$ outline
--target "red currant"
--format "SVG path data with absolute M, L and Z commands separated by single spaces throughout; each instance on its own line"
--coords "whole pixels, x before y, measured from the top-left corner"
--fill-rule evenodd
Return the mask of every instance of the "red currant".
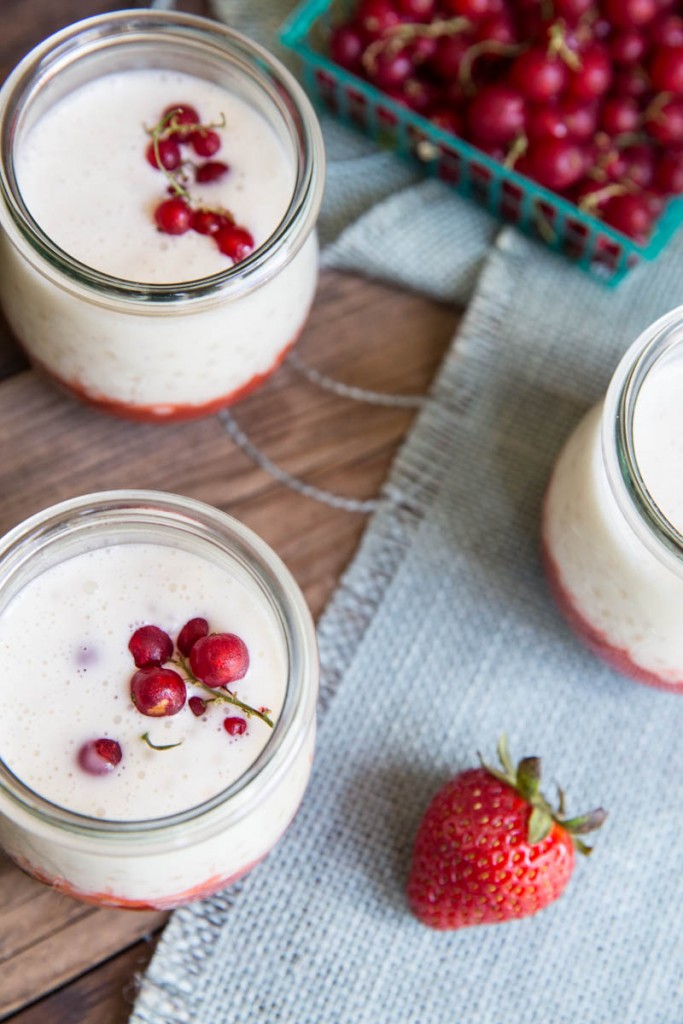
M 208 129 L 201 129 L 194 132 L 190 135 L 189 141 L 196 154 L 202 157 L 210 157 L 215 155 L 221 147 L 221 141 L 220 137 L 216 131 Z
M 435 108 L 430 115 L 430 120 L 437 128 L 455 135 L 461 135 L 463 130 L 464 124 L 463 120 L 459 112 L 449 106 Z
M 655 173 L 655 155 L 652 147 L 644 144 L 627 146 L 621 150 L 621 156 L 624 162 L 624 169 L 623 176 L 628 178 L 635 184 L 642 188 L 650 188 L 653 182 Z
M 388 50 L 383 50 L 377 55 L 372 67 L 368 72 L 368 77 L 380 88 L 384 90 L 390 90 L 403 84 L 413 71 L 413 64 L 408 50 L 404 48 L 396 52 Z
M 603 12 L 614 27 L 630 28 L 646 24 L 655 18 L 658 12 L 656 0 L 603 0 Z
M 644 70 L 640 65 L 636 64 L 626 68 L 621 69 L 615 77 L 612 90 L 615 95 L 626 95 L 639 99 L 651 92 L 651 85 L 649 79 Z
M 548 139 L 539 141 L 530 147 L 525 157 L 524 165 L 527 173 L 542 185 L 554 191 L 564 191 L 576 183 L 585 173 L 587 165 L 587 155 L 584 149 L 569 139 Z
M 157 169 L 163 169 L 171 171 L 179 167 L 182 161 L 182 156 L 180 147 L 174 138 L 171 137 L 157 140 L 156 147 L 153 141 L 148 144 L 146 151 L 146 157 L 151 166 Z
M 397 5 L 399 12 L 407 17 L 412 21 L 418 22 L 431 20 L 435 14 L 436 0 L 396 0 Z
M 613 68 L 607 51 L 601 44 L 595 43 L 581 51 L 579 55 L 581 67 L 570 75 L 569 86 L 569 92 L 574 96 L 583 100 L 592 100 L 603 95 L 608 91 L 613 75 Z
M 188 134 L 187 126 L 200 124 L 200 118 L 196 109 L 192 105 L 179 103 L 180 104 L 171 104 L 164 109 L 162 116 L 165 117 L 172 115 L 168 122 L 180 126 L 178 135 L 181 139 L 185 139 Z
M 162 202 L 155 208 L 154 215 L 157 226 L 161 232 L 172 235 L 180 235 L 188 231 L 191 225 L 192 212 L 185 200 L 179 197 L 173 197 Z
M 524 98 L 518 90 L 508 85 L 493 83 L 482 88 L 473 99 L 467 112 L 467 126 L 469 135 L 475 142 L 496 145 L 504 145 L 523 132 L 525 124 L 525 107 Z
M 359 25 L 369 39 L 380 38 L 387 30 L 401 23 L 401 16 L 390 0 L 361 0 L 357 15 Z
M 438 96 L 438 92 L 432 83 L 416 78 L 409 78 L 404 85 L 404 101 L 409 108 L 419 113 L 424 114 L 432 107 Z
M 354 71 L 360 68 L 361 59 L 365 46 L 361 32 L 353 26 L 341 26 L 332 33 L 330 40 L 330 54 L 333 61 L 348 70 Z
M 198 696 L 191 696 L 188 701 L 188 705 L 192 713 L 197 717 L 201 717 L 205 713 L 207 706 L 207 702 Z
M 504 9 L 503 0 L 443 0 L 444 4 L 448 11 L 454 15 L 466 18 L 472 21 L 477 21 L 491 15 L 500 14 Z
M 438 38 L 434 55 L 430 61 L 430 67 L 437 76 L 445 81 L 457 79 L 462 60 L 469 47 L 469 43 L 462 35 L 442 36 Z
M 604 101 L 600 116 L 600 127 L 610 135 L 617 135 L 636 132 L 640 122 L 640 109 L 635 99 L 627 96 L 611 96 Z
M 177 714 L 185 704 L 186 696 L 186 686 L 179 674 L 173 670 L 155 667 L 140 669 L 131 679 L 131 696 L 133 703 L 139 712 L 149 717 L 165 717 Z
M 679 94 L 683 93 L 683 45 L 660 47 L 655 53 L 650 65 L 650 75 L 653 88 L 659 92 L 669 92 Z
M 122 761 L 122 750 L 120 745 L 117 741 L 105 738 L 85 742 L 78 752 L 78 762 L 81 768 L 89 774 L 98 775 L 108 774 Z
M 568 72 L 566 64 L 560 59 L 550 55 L 541 47 L 533 47 L 516 58 L 512 65 L 510 77 L 512 84 L 518 88 L 528 100 L 539 102 L 546 102 L 555 98 L 562 92 L 567 82 Z
M 505 45 L 510 45 L 515 43 L 517 39 L 517 35 L 514 24 L 509 16 L 505 13 L 488 16 L 476 26 L 476 42 L 493 41 Z
M 651 114 L 645 116 L 645 129 L 650 136 L 658 142 L 665 146 L 675 146 L 683 143 L 683 97 L 674 97 L 659 105 Z
M 221 179 L 229 170 L 229 165 L 221 161 L 208 161 L 196 167 L 195 175 L 196 181 L 202 183 L 210 183 Z
M 531 105 L 527 112 L 526 123 L 527 136 L 531 141 L 546 138 L 566 138 L 569 134 L 566 119 L 559 105 Z
M 244 259 L 252 253 L 254 248 L 254 239 L 250 232 L 244 228 L 233 224 L 227 224 L 219 229 L 214 236 L 219 249 L 223 254 L 230 257 L 235 263 Z
M 407 43 L 406 49 L 409 54 L 415 69 L 426 62 L 432 60 L 436 52 L 437 46 L 437 41 L 435 38 L 426 36 L 418 36 Z
M 612 197 L 602 207 L 602 217 L 606 223 L 642 244 L 646 241 L 652 228 L 653 220 L 653 212 L 646 196 L 642 194 L 625 194 Z
M 208 634 L 209 629 L 207 619 L 200 617 L 195 617 L 187 622 L 181 629 L 176 641 L 178 649 L 183 656 L 189 656 L 192 648 L 197 641 Z
M 575 97 L 569 96 L 562 99 L 559 104 L 559 110 L 566 123 L 568 134 L 572 139 L 579 141 L 586 141 L 592 138 L 597 130 L 598 120 L 598 107 L 596 103 L 579 99 Z
M 219 229 L 229 223 L 228 219 L 213 211 L 201 209 L 193 213 L 191 226 L 194 231 L 200 234 L 207 235 L 211 235 L 216 234 Z
M 665 195 L 683 193 L 683 150 L 667 150 L 662 153 L 657 160 L 655 176 L 655 183 L 659 191 Z
M 554 0 L 553 5 L 553 12 L 556 17 L 561 18 L 570 23 L 575 23 L 587 13 L 593 6 L 595 0 Z
M 647 49 L 647 40 L 637 29 L 624 29 L 614 34 L 608 42 L 610 54 L 614 63 L 627 66 L 640 60 L 644 55 Z
M 138 668 L 158 666 L 170 659 L 173 654 L 173 644 L 171 638 L 165 631 L 154 625 L 146 625 L 137 629 L 131 637 L 128 647 Z
M 196 678 L 209 687 L 226 686 L 244 677 L 249 667 L 249 653 L 243 641 L 235 634 L 219 633 L 200 638 L 194 645 L 190 653 L 190 666 Z
M 683 45 L 683 17 L 676 14 L 668 14 L 663 16 L 653 23 L 650 30 L 650 38 L 653 45 L 657 47 L 674 47 Z
M 224 718 L 223 727 L 230 735 L 241 735 L 247 730 L 247 723 L 245 719 L 237 716 L 233 716 Z

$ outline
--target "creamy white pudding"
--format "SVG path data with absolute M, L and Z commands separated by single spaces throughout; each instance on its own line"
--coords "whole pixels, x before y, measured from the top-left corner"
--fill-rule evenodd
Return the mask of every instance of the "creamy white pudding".
M 676 310 L 656 323 L 638 339 L 618 368 L 604 404 L 587 414 L 567 443 L 556 464 L 545 499 L 543 522 L 543 545 L 548 576 L 556 598 L 572 626 L 589 647 L 619 671 L 654 686 L 683 690 L 683 434 L 683 316 Z
M 0 719 L 0 749 L 5 764 L 21 781 L 49 801 L 76 813 L 115 820 L 141 820 L 164 817 L 201 804 L 240 778 L 265 747 L 272 733 L 267 723 L 250 718 L 244 734 L 230 737 L 222 726 L 225 716 L 242 713 L 228 704 L 208 704 L 204 715 L 196 718 L 187 704 L 175 715 L 155 718 L 142 715 L 131 702 L 130 683 L 136 668 L 127 644 L 137 627 L 153 623 L 175 638 L 187 620 L 201 615 L 213 631 L 238 634 L 249 650 L 248 674 L 231 688 L 249 706 L 270 708 L 272 721 L 278 721 L 287 685 L 287 654 L 283 634 L 274 612 L 245 572 L 236 565 L 220 566 L 181 550 L 157 544 L 131 544 L 106 547 L 83 553 L 54 566 L 28 583 L 3 611 L 0 620 L 0 660 L 13 668 L 0 676 L 0 699 L 11 712 Z M 76 756 L 84 743 L 102 736 L 116 740 L 122 748 L 122 760 L 109 774 L 96 777 L 79 767 Z M 186 694 L 210 698 L 206 690 L 190 683 Z M 156 751 L 140 738 L 145 733 L 157 745 L 180 745 Z
M 195 183 L 188 170 L 188 189 L 196 206 L 225 208 L 252 233 L 257 248 L 268 240 L 284 217 L 294 191 L 295 169 L 292 159 L 264 117 L 243 100 L 215 84 L 180 71 L 141 69 L 109 74 L 83 84 L 48 108 L 27 133 L 15 155 L 16 173 L 21 195 L 35 221 L 60 248 L 87 266 L 112 276 L 142 283 L 177 283 L 221 273 L 231 267 L 231 260 L 221 252 L 211 238 L 191 230 L 175 237 L 156 230 L 154 208 L 166 198 L 170 179 L 148 162 L 144 153 L 150 141 L 149 132 L 170 104 L 191 104 L 205 124 L 214 124 L 222 144 L 214 159 L 229 164 L 229 171 L 212 184 Z M 183 158 L 199 166 L 204 162 L 189 145 L 183 147 Z
M 72 393 L 108 411 L 139 419 L 178 419 L 207 414 L 240 398 L 277 367 L 303 328 L 317 283 L 317 248 L 314 227 L 321 196 L 324 159 L 319 127 L 304 94 L 278 62 L 243 38 L 211 21 L 161 12 L 121 12 L 92 19 L 52 37 L 25 58 L 0 91 L 3 158 L 1 172 L 0 297 L 8 319 L 32 360 Z M 176 104 L 191 104 L 221 140 L 216 157 L 230 168 L 220 179 L 203 185 L 189 166 L 175 170 L 189 192 L 191 207 L 225 210 L 253 236 L 254 253 L 236 262 L 219 250 L 214 238 L 191 230 L 176 236 L 157 230 L 154 212 L 172 185 L 145 157 L 149 134 L 166 108 Z M 191 145 L 182 145 L 183 161 L 204 164 Z
M 298 589 L 272 552 L 236 522 L 193 502 L 151 492 L 111 493 L 59 505 L 12 532 L 0 545 L 0 653 L 4 667 L 0 689 L 7 712 L 0 723 L 0 841 L 17 863 L 38 878 L 78 898 L 106 905 L 167 907 L 178 905 L 227 885 L 263 858 L 283 833 L 299 805 L 310 771 L 314 744 L 317 673 L 313 627 Z M 223 699 L 226 688 L 204 689 L 180 665 L 177 650 L 163 663 L 185 680 L 187 698 L 200 697 L 207 702 L 202 715 L 195 715 L 186 701 L 177 713 L 155 717 L 141 713 L 131 700 L 131 681 L 137 669 L 127 644 L 140 625 L 158 625 L 174 640 L 185 623 L 199 615 L 207 620 L 210 632 L 238 634 L 250 654 L 247 673 L 226 689 L 243 704 L 267 715 L 274 726 Z M 92 774 L 79 756 L 85 744 L 103 738 L 119 743 L 121 759 L 104 774 Z M 225 729 L 225 718 L 246 723 L 239 735 Z M 35 545 L 35 565 L 24 561 L 26 545 Z M 56 542 L 48 532 L 56 524 L 63 527 Z

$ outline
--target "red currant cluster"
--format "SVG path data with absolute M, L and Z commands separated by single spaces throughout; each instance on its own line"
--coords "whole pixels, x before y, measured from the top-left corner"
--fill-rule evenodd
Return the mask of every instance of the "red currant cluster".
M 149 717 L 167 717 L 179 713 L 186 704 L 196 717 L 204 716 L 210 703 L 227 703 L 241 711 L 242 715 L 231 715 L 223 719 L 223 727 L 230 736 L 242 735 L 247 729 L 247 718 L 255 716 L 272 728 L 273 724 L 268 707 L 254 708 L 240 700 L 227 687 L 245 677 L 249 666 L 249 651 L 240 636 L 229 633 L 209 633 L 208 620 L 198 617 L 188 621 L 179 632 L 175 646 L 169 634 L 155 625 L 143 625 L 133 633 L 128 645 L 137 669 L 130 681 L 131 700 L 138 712 Z M 122 760 L 122 748 L 116 740 L 103 738 L 87 742 L 79 749 L 78 760 L 81 768 L 91 774 L 101 775 L 113 770 Z M 206 691 L 206 696 L 193 695 L 187 698 L 188 684 Z M 152 749 L 163 750 L 179 744 L 157 746 L 145 735 L 141 737 Z M 163 667 L 172 663 L 176 668 Z
M 173 235 L 183 234 L 190 230 L 213 237 L 220 251 L 236 263 L 250 255 L 254 248 L 254 240 L 248 229 L 236 224 L 230 211 L 194 205 L 189 189 L 190 183 L 209 184 L 221 180 L 230 170 L 229 165 L 222 161 L 212 159 L 221 147 L 221 138 L 216 128 L 221 126 L 201 124 L 197 110 L 188 104 L 173 104 L 165 109 L 159 121 L 149 133 L 151 138 L 146 150 L 146 158 L 152 167 L 163 172 L 169 181 L 168 191 L 171 197 L 160 202 L 154 212 L 155 222 L 161 232 Z M 183 158 L 183 146 L 193 149 L 195 155 L 207 159 L 198 164 Z
M 495 158 L 572 201 L 642 244 L 647 238 L 667 196 L 683 192 L 683 13 L 677 0 L 360 0 L 352 17 L 334 30 L 329 41 L 332 59 L 445 130 L 461 136 Z

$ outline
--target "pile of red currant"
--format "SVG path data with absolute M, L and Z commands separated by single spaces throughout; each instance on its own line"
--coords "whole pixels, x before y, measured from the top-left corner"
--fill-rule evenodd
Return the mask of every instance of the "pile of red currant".
M 243 640 L 233 633 L 210 633 L 206 618 L 197 617 L 190 620 L 182 627 L 174 644 L 169 634 L 156 625 L 146 625 L 137 629 L 131 637 L 128 646 L 137 670 L 130 680 L 130 694 L 133 705 L 141 714 L 152 718 L 176 715 L 187 705 L 195 717 L 203 717 L 211 703 L 231 705 L 242 713 L 224 717 L 223 727 L 230 736 L 238 736 L 247 732 L 247 718 L 256 717 L 272 728 L 273 724 L 268 707 L 254 708 L 240 700 L 228 687 L 245 677 L 249 666 L 249 652 Z M 77 758 L 82 769 L 91 774 L 107 774 L 121 762 L 123 753 L 119 742 L 106 737 L 88 742 L 81 747 Z M 179 744 L 155 745 L 145 733 L 141 738 L 153 749 L 164 750 Z M 204 695 L 187 696 L 189 685 L 200 689 Z
M 667 196 L 683 192 L 683 5 L 675 0 L 360 0 L 349 20 L 334 29 L 330 38 L 331 58 L 443 129 L 459 136 L 641 243 L 645 242 Z
M 228 210 L 196 205 L 189 189 L 193 182 L 205 185 L 219 181 L 231 170 L 224 161 L 210 159 L 218 153 L 222 144 L 217 125 L 202 124 L 197 110 L 189 104 L 177 103 L 166 108 L 154 128 L 149 131 L 151 139 L 146 148 L 146 158 L 152 167 L 163 172 L 169 183 L 167 190 L 170 196 L 159 203 L 154 212 L 155 222 L 160 232 L 179 236 L 190 230 L 212 237 L 221 252 L 236 263 L 246 258 L 254 250 L 254 238 L 247 229 L 235 223 L 234 217 Z M 195 156 L 209 158 L 198 164 L 184 157 L 183 147 L 193 151 Z

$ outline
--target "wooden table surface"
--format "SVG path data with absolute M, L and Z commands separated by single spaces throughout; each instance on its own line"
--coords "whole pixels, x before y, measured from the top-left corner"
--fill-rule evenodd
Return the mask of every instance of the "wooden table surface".
M 7 326 L 0 320 L 0 532 L 47 504 L 87 491 L 121 487 L 150 487 L 186 494 L 233 513 L 262 535 L 284 559 L 300 583 L 315 615 L 319 614 L 355 548 L 365 525 L 363 516 L 325 506 L 277 484 L 233 445 L 216 418 L 174 426 L 136 425 L 112 419 L 75 404 L 30 371 Z M 0 1018 L 19 1024 L 114 1024 L 127 1020 L 139 973 L 143 971 L 167 916 L 163 913 L 99 910 L 59 895 L 22 875 L 0 852 Z M 408 410 L 354 404 L 316 388 L 287 363 L 261 390 L 234 408 L 235 417 L 253 441 L 279 465 L 310 483 L 351 497 L 369 498 L 377 492 L 414 414 Z M 458 314 L 413 295 L 347 275 L 323 274 L 312 315 L 297 350 L 307 363 L 350 384 L 397 394 L 424 394 L 452 335 Z M 132 5 L 95 0 L 3 0 L 0 69 L 2 78 L 31 46 L 58 28 L 87 15 Z M 180 8 L 205 14 L 202 2 L 179 3 Z

